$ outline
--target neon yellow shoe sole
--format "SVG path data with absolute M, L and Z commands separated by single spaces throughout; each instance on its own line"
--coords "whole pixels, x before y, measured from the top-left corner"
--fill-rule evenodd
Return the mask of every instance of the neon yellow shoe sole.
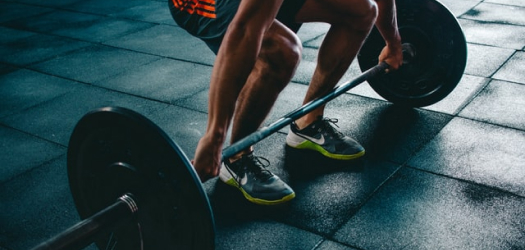
M 295 196 L 295 191 L 290 194 L 285 196 L 280 199 L 276 200 L 267 200 L 259 198 L 255 198 L 253 197 L 248 193 L 233 179 L 233 178 L 225 182 L 227 184 L 240 190 L 245 198 L 249 201 L 256 204 L 261 205 L 276 205 L 284 203 L 291 200 L 296 197 Z
M 339 160 L 351 160 L 356 159 L 361 157 L 365 154 L 365 150 L 358 152 L 355 154 L 348 155 L 338 154 L 331 153 L 327 151 L 319 145 L 307 140 L 305 140 L 305 141 L 301 143 L 294 146 L 288 144 L 290 147 L 298 149 L 306 149 L 316 151 L 329 158 Z

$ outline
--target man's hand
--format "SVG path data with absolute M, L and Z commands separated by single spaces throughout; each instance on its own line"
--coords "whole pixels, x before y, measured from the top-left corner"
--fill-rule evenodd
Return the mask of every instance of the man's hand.
M 389 45 L 384 47 L 379 56 L 379 62 L 386 62 L 390 67 L 390 69 L 397 70 L 402 65 L 403 61 L 403 55 L 401 43 L 397 43 L 394 45 Z
M 221 165 L 222 147 L 222 142 L 210 140 L 210 137 L 205 136 L 201 138 L 198 144 L 196 152 L 195 157 L 191 162 L 193 166 L 200 178 L 201 182 L 204 182 L 218 175 L 220 170 Z

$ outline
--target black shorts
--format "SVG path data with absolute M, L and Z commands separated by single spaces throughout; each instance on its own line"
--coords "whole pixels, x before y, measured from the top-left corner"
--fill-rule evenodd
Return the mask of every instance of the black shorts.
M 227 28 L 236 13 L 241 0 L 168 0 L 171 14 L 176 23 L 191 34 L 203 40 L 214 53 L 217 54 Z M 294 22 L 295 16 L 306 0 L 284 0 L 276 19 L 296 33 L 302 24 Z

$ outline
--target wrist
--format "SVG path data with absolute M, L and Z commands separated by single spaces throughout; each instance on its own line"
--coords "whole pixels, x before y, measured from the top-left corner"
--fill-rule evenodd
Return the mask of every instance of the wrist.
M 389 49 L 394 51 L 402 48 L 401 40 L 400 36 L 399 38 L 388 40 L 390 41 L 386 41 L 386 45 Z

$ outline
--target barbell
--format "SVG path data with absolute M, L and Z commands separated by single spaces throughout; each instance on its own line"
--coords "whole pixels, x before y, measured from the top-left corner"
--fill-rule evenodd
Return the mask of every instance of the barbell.
M 94 243 L 101 249 L 148 249 L 213 249 L 215 245 L 215 223 L 209 200 L 189 159 L 176 143 L 161 129 L 147 118 L 136 112 L 122 107 L 105 107 L 90 112 L 82 117 L 75 127 L 69 141 L 67 156 L 67 168 L 70 188 L 74 202 L 82 221 L 51 239 L 36 246 L 33 250 L 52 249 L 80 249 Z M 376 61 L 384 43 L 378 31 L 374 28 L 358 54 L 358 60 L 363 73 L 356 78 L 336 87 L 329 93 L 292 111 L 276 121 L 238 141 L 223 150 L 222 161 L 269 136 L 301 117 L 365 81 L 380 95 L 392 103 L 416 107 L 433 104 L 443 99 L 456 87 L 464 71 L 467 52 L 465 37 L 456 19 L 445 6 L 434 0 L 397 0 L 398 25 L 403 42 L 404 63 L 398 71 L 384 74 L 389 65 Z

